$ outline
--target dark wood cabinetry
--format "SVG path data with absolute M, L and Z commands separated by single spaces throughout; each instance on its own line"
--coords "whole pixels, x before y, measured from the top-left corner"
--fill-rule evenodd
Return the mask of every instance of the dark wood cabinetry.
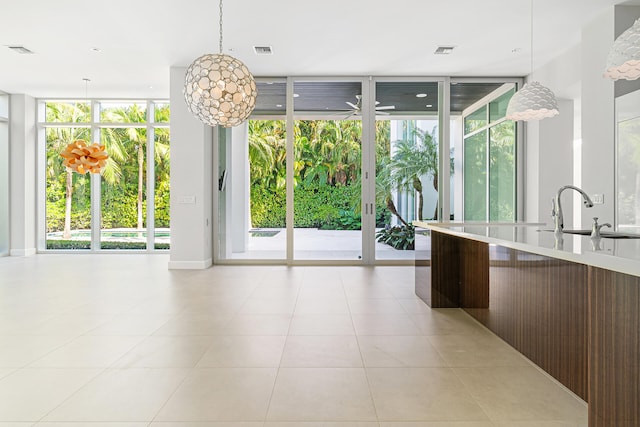
M 593 267 L 435 231 L 427 231 L 431 239 L 423 239 L 416 252 L 416 294 L 432 307 L 460 307 L 575 393 L 589 403 L 589 427 L 640 426 L 640 278 Z
M 590 372 L 589 427 L 623 427 L 640 425 L 640 278 L 598 268 L 591 267 L 589 271 L 590 331 Z

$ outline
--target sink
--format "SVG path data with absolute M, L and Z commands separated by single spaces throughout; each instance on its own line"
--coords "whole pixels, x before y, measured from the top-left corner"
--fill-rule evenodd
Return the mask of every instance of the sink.
M 601 231 L 601 238 L 622 239 L 633 239 L 640 238 L 640 234 L 636 234 L 617 232 L 613 232 Z M 570 234 L 590 236 L 591 234 L 591 230 L 573 229 L 575 230 L 569 229 L 564 229 L 562 234 Z M 554 230 L 546 229 L 538 231 L 543 231 L 554 232 Z

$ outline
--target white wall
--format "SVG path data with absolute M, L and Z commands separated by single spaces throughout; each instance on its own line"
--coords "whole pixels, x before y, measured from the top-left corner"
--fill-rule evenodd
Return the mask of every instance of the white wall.
M 171 245 L 169 269 L 187 269 L 208 268 L 212 263 L 212 179 L 212 128 L 203 124 L 190 114 L 186 106 L 182 92 L 186 67 L 171 67 L 170 72 L 171 132 L 170 144 L 171 148 L 171 205 L 170 209 L 171 221 Z
M 614 83 L 602 76 L 606 63 L 606 58 L 614 40 L 615 9 L 611 8 L 597 17 L 582 30 L 582 54 L 583 58 L 582 81 L 582 188 L 590 194 L 604 194 L 604 204 L 590 209 L 583 209 L 582 220 L 583 226 L 587 227 L 592 221 L 592 217 L 599 217 L 601 222 L 613 222 L 614 212 Z
M 558 99 L 560 114 L 555 117 L 537 121 L 527 122 L 525 131 L 526 137 L 525 153 L 526 157 L 525 176 L 525 221 L 552 224 L 550 200 L 560 186 L 573 184 L 573 168 L 574 112 L 574 103 L 581 95 L 581 46 L 575 46 L 566 50 L 551 61 L 536 69 L 528 80 L 535 80 L 552 90 Z M 563 205 L 565 226 L 574 226 L 572 219 L 573 195 L 563 195 Z
M 543 168 L 539 170 L 538 209 L 538 218 L 539 222 L 551 223 L 551 200 L 561 186 L 573 183 L 573 159 L 574 129 L 573 100 L 560 99 L 558 102 L 561 115 L 541 121 L 539 128 L 539 161 Z M 564 192 L 561 198 L 565 228 L 573 228 L 573 202 L 576 192 L 569 190 Z
M 36 254 L 36 114 L 36 108 L 35 99 L 26 95 L 20 94 L 11 96 L 10 103 L 10 139 L 9 144 L 10 166 L 10 231 L 10 255 L 21 256 Z
M 4 256 L 9 254 L 9 211 L 10 207 L 9 198 L 9 150 L 8 95 L 0 94 L 0 256 Z
M 571 198 L 563 195 L 565 226 L 588 228 L 594 217 L 599 217 L 602 222 L 613 222 L 615 198 L 614 189 L 614 90 L 621 93 L 640 87 L 640 83 L 619 82 L 615 84 L 602 76 L 608 53 L 616 37 L 632 24 L 640 15 L 640 6 L 615 6 L 600 14 L 582 29 L 581 44 L 567 50 L 553 60 L 536 69 L 532 77 L 555 92 L 560 102 L 560 116 L 527 124 L 527 162 L 525 176 L 525 220 L 552 223 L 549 214 L 549 199 L 561 185 L 570 184 L 578 185 L 591 195 L 604 194 L 604 204 L 589 209 L 583 208 L 578 195 L 573 196 L 574 206 L 581 206 L 574 224 L 568 223 L 572 216 L 569 212 Z M 579 179 L 573 178 L 573 169 L 581 173 Z M 574 159 L 581 159 L 581 164 L 574 165 Z M 578 152 L 573 151 L 578 146 Z

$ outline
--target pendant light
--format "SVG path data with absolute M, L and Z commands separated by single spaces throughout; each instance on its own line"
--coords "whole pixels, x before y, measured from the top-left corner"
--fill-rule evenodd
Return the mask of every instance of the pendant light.
M 603 76 L 615 80 L 623 79 L 630 80 L 634 80 L 640 78 L 640 18 L 634 24 L 617 38 L 611 48 L 607 59 L 606 70 Z
M 206 54 L 199 57 L 188 67 L 185 77 L 184 96 L 189 111 L 201 121 L 206 124 L 212 126 L 220 125 L 224 127 L 236 126 L 246 120 L 255 107 L 257 92 L 255 81 L 252 75 L 244 63 L 237 59 L 223 53 L 223 7 L 222 0 L 219 1 L 219 54 Z
M 109 157 L 105 149 L 105 146 L 98 143 L 89 144 L 84 140 L 75 140 L 68 144 L 60 154 L 63 159 L 63 165 L 69 170 L 83 175 L 88 172 L 92 174 L 100 174 L 106 165 Z M 85 85 L 85 101 L 88 101 L 88 84 L 91 80 L 87 78 L 83 78 Z
M 512 120 L 520 120 L 524 121 L 537 120 L 555 116 L 559 114 L 558 104 L 554 93 L 549 89 L 536 81 L 532 81 L 527 83 L 517 92 L 513 95 L 507 107 L 506 118 Z M 533 54 L 533 0 L 531 0 L 530 46 L 531 50 L 531 77 L 533 74 L 534 67 Z

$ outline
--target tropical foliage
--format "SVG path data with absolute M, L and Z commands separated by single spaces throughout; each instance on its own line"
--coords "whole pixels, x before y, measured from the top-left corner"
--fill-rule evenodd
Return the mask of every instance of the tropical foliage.
M 294 126 L 294 227 L 330 229 L 361 229 L 361 182 L 362 126 L 360 120 L 297 120 Z M 272 120 L 251 120 L 249 124 L 249 151 L 251 194 L 251 218 L 253 227 L 277 228 L 285 227 L 286 209 L 286 130 L 284 121 Z M 377 122 L 377 149 L 389 157 L 389 122 Z M 378 209 L 378 220 L 384 224 L 386 216 L 382 204 Z
M 361 192 L 362 126 L 360 120 L 319 120 L 313 121 L 301 120 L 294 123 L 294 227 L 311 227 L 325 229 L 361 229 Z M 427 132 L 415 127 L 415 121 L 402 121 L 403 125 L 411 127 L 411 131 L 405 131 L 407 139 L 393 142 L 393 156 L 391 156 L 390 121 L 376 121 L 376 226 L 383 229 L 378 233 L 378 240 L 400 249 L 413 249 L 414 229 L 396 208 L 393 194 L 402 191 L 417 192 L 419 201 L 419 218 L 422 219 L 422 180 L 429 177 L 437 192 L 438 144 L 435 135 L 436 129 Z M 252 226 L 259 228 L 285 228 L 286 206 L 286 136 L 285 121 L 260 121 L 251 121 L 249 125 L 249 148 L 251 187 L 251 212 Z M 401 226 L 392 228 L 390 219 L 393 214 Z
M 415 227 L 409 224 L 408 225 L 396 226 L 381 229 L 376 234 L 377 241 L 383 243 L 387 244 L 399 250 L 415 250 Z

